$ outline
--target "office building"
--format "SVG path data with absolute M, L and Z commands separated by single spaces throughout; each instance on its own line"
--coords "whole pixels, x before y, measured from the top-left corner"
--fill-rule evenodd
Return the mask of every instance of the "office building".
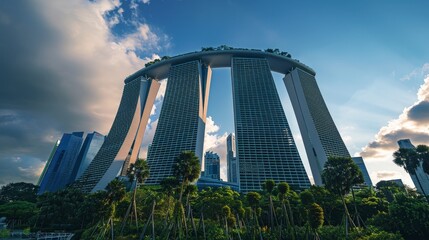
M 314 75 L 302 69 L 295 68 L 285 76 L 284 81 L 296 116 L 307 155 L 313 175 L 314 180 L 316 185 L 322 185 L 322 180 L 321 175 L 323 171 L 325 163 L 330 156 L 345 157 L 351 157 L 340 135 L 324 101 L 316 81 Z
M 139 153 L 140 147 L 153 104 L 160 85 L 160 83 L 144 76 L 138 76 L 126 83 L 124 87 L 123 93 L 119 107 L 111 128 L 101 147 L 90 164 L 79 178 L 74 182 L 74 187 L 79 188 L 85 192 L 95 192 L 99 190 L 104 190 L 108 183 L 117 177 L 122 175 L 126 175 L 126 171 L 129 165 L 135 162 Z
M 150 176 L 146 181 L 147 184 L 159 184 L 163 179 L 172 175 L 173 168 L 172 167 L 180 153 L 184 151 L 193 151 L 202 164 L 202 159 L 207 107 L 210 82 L 211 76 L 211 69 L 199 61 L 193 61 L 175 65 L 170 67 L 165 95 L 157 127 L 147 160 L 150 168 Z
M 352 157 L 352 159 L 354 162 L 359 168 L 362 173 L 364 180 L 364 184 L 369 187 L 373 186 L 368 172 L 362 157 Z
M 210 151 L 209 151 L 205 153 L 204 158 L 204 177 L 213 179 L 220 180 L 220 158 L 217 153 L 214 153 Z
M 287 182 L 291 185 L 298 188 L 307 188 L 311 185 L 298 152 L 293 138 L 271 74 L 270 67 L 267 60 L 262 58 L 232 58 L 232 75 L 234 110 L 237 158 L 239 165 L 239 181 L 240 191 L 246 192 L 258 190 L 261 190 L 261 183 L 268 179 L 272 179 L 276 182 Z
M 105 136 L 99 133 L 94 131 L 93 133 L 89 133 L 86 137 L 79 154 L 77 158 L 76 163 L 73 170 L 71 178 L 73 179 L 73 181 L 79 178 L 90 164 L 101 147 L 105 139 Z
M 228 182 L 237 183 L 238 181 L 238 166 L 236 156 L 235 154 L 236 150 L 235 135 L 232 133 L 227 136 L 227 180 Z
M 68 133 L 63 134 L 59 144 L 50 162 L 42 180 L 41 181 L 39 190 L 38 194 L 41 194 L 45 192 L 54 192 L 64 188 L 69 184 L 73 182 L 72 176 L 72 172 L 83 141 L 83 132 L 74 132 L 70 134 Z
M 36 185 L 39 186 L 40 186 L 41 182 L 43 179 L 46 173 L 47 169 L 48 169 L 54 155 L 60 143 L 60 140 L 57 140 L 55 143 L 53 148 L 48 159 L 40 176 Z
M 420 162 L 420 164 L 415 171 L 415 174 L 409 173 L 414 184 L 418 192 L 424 195 L 429 195 L 429 175 L 424 172 L 423 168 Z M 402 139 L 398 141 L 398 144 L 400 148 L 410 149 L 414 149 L 416 147 L 411 143 L 410 139 Z

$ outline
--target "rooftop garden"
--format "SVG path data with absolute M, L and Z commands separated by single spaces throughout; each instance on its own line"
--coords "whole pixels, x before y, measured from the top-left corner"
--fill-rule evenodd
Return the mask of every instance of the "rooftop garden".
M 273 49 L 269 48 L 264 50 L 256 49 L 240 48 L 236 48 L 225 45 L 222 45 L 218 47 L 202 47 L 200 52 L 213 51 L 220 51 L 233 50 L 252 51 L 266 52 L 290 58 L 293 56 L 287 52 L 281 51 L 277 48 Z M 170 56 L 164 56 L 159 59 L 156 59 L 145 64 L 145 67 L 148 67 L 154 64 L 171 58 Z M 198 53 L 198 51 L 194 52 L 188 53 L 185 54 L 179 55 L 177 56 L 181 56 L 194 53 Z

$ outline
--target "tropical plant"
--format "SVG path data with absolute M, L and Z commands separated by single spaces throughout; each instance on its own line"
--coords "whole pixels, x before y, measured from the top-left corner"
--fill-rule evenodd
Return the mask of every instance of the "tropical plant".
M 4 186 L 0 189 L 0 204 L 15 201 L 25 201 L 35 203 L 37 202 L 37 194 L 39 187 L 33 184 L 29 183 L 21 182 L 17 182 L 19 183 L 10 183 Z
M 341 197 L 346 215 L 350 221 L 353 227 L 355 227 L 354 221 L 353 221 L 349 212 L 344 198 L 347 193 L 349 193 L 353 186 L 360 184 L 364 182 L 362 174 L 358 167 L 353 161 L 350 157 L 329 157 L 325 164 L 324 169 L 322 174 L 322 178 L 327 189 L 337 194 Z
M 133 212 L 135 219 L 136 228 L 138 229 L 138 219 L 137 210 L 136 199 L 137 187 L 145 181 L 149 176 L 149 167 L 147 163 L 144 159 L 137 159 L 135 163 L 132 163 L 127 171 L 127 175 L 129 179 L 131 182 L 135 182 L 134 190 L 133 191 L 132 198 L 129 205 L 124 217 L 121 230 L 121 236 L 125 226 L 125 225 L 131 211 Z

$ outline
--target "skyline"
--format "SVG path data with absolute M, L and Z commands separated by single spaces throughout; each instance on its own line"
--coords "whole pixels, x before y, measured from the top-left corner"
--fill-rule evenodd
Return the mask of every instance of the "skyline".
M 352 156 L 361 152 L 366 147 L 363 157 L 374 184 L 382 179 L 402 178 L 407 185 L 412 185 L 409 175 L 393 164 L 391 154 L 397 149 L 396 140 L 409 137 L 416 145 L 422 143 L 429 144 L 428 116 L 429 80 L 426 76 L 429 72 L 429 48 L 425 43 L 429 33 L 425 28 L 426 17 L 424 10 L 428 4 L 422 1 L 412 5 L 395 1 L 366 2 L 338 4 L 334 7 L 310 2 L 285 4 L 279 1 L 264 5 L 252 3 L 227 1 L 210 5 L 205 1 L 144 1 L 122 2 L 118 1 L 34 2 L 0 3 L 0 31 L 4 37 L 0 41 L 0 50 L 6 56 L 0 60 L 3 74 L 0 91 L 0 185 L 15 181 L 36 181 L 55 142 L 65 132 L 79 131 L 107 133 L 118 108 L 124 79 L 158 56 L 172 56 L 192 51 L 198 51 L 203 47 L 226 45 L 237 47 L 262 49 L 277 48 L 287 52 L 316 71 L 316 78 L 329 110 Z M 209 102 L 205 150 L 226 150 L 226 132 L 233 132 L 232 95 L 229 72 L 223 69 L 213 71 L 212 86 Z M 302 159 L 306 159 L 293 115 L 293 111 L 280 76 L 275 74 L 276 85 Z M 155 127 L 162 95 L 160 94 L 144 141 L 143 154 Z M 276 9 L 295 9 L 286 14 Z M 225 167 L 226 155 L 220 154 Z M 308 161 L 304 160 L 309 175 Z M 306 21 L 300 20 L 301 15 L 306 17 Z

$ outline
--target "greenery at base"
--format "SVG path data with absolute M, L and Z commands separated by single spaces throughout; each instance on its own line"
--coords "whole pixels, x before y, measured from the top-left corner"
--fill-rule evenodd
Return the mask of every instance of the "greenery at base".
M 126 193 L 124 185 L 118 180 L 113 180 L 105 191 L 87 194 L 71 188 L 53 193 L 46 193 L 38 197 L 36 203 L 16 199 L 0 205 L 0 216 L 7 216 L 8 220 L 20 221 L 20 229 L 31 227 L 32 232 L 43 231 L 63 231 L 74 232 L 77 239 L 126 239 L 285 239 L 347 239 L 366 240 L 426 239 L 429 234 L 429 204 L 419 195 L 407 192 L 398 186 L 389 184 L 378 184 L 376 191 L 370 188 L 355 190 L 354 199 L 349 188 L 341 184 L 340 188 L 313 186 L 306 190 L 292 190 L 287 183 L 277 183 L 271 180 L 261 183 L 262 191 L 241 194 L 228 188 L 209 188 L 199 191 L 192 184 L 199 171 L 199 166 L 193 153 L 187 152 L 178 157 L 175 169 L 175 176 L 167 179 L 159 186 L 139 186 L 136 190 Z M 132 166 L 129 176 L 142 184 L 148 175 L 146 166 L 140 161 Z M 353 220 L 360 219 L 361 227 L 349 224 L 346 230 L 346 222 L 349 218 Z M 354 169 L 346 159 L 343 164 L 339 164 L 335 169 L 341 171 L 341 166 Z M 2 236 L 8 236 L 9 231 L 1 231 Z M 351 209 L 348 216 L 344 209 Z

